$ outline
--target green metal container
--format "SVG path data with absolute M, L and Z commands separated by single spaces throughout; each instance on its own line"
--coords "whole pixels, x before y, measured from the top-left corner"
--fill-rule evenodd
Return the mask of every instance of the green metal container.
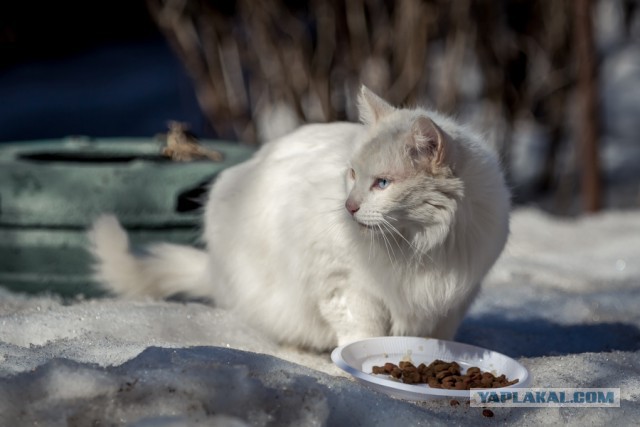
M 87 250 L 86 230 L 97 216 L 107 212 L 116 214 L 122 223 L 130 231 L 133 242 L 141 244 L 152 241 L 169 241 L 179 243 L 198 244 L 201 220 L 201 206 L 209 184 L 223 169 L 246 160 L 254 153 L 253 148 L 233 143 L 203 141 L 202 145 L 223 152 L 224 159 L 221 163 L 207 160 L 188 162 L 174 162 L 160 155 L 161 143 L 150 139 L 93 139 L 81 138 L 0 144 L 0 286 L 27 292 L 49 291 L 67 296 L 79 294 L 95 295 L 97 290 L 90 278 L 91 259 Z

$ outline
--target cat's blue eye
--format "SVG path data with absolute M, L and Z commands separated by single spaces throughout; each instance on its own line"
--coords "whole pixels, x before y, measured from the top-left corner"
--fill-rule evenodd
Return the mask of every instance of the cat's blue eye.
M 382 178 L 377 178 L 374 183 L 374 186 L 379 189 L 384 189 L 388 187 L 391 182 L 390 180 Z

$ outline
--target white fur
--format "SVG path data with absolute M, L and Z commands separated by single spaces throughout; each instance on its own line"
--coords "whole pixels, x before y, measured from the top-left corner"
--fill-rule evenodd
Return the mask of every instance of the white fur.
M 283 138 L 264 145 L 251 160 L 222 172 L 211 189 L 204 219 L 207 254 L 175 245 L 155 247 L 148 256 L 139 258 L 129 254 L 126 236 L 113 217 L 102 218 L 94 227 L 92 234 L 99 278 L 115 293 L 133 296 L 144 294 L 162 297 L 181 291 L 213 298 L 216 304 L 233 310 L 280 342 L 322 350 L 360 338 L 393 334 L 452 338 L 483 278 L 504 247 L 508 232 L 509 196 L 495 154 L 473 134 L 450 119 L 428 110 L 393 109 L 364 88 L 360 98 L 361 114 L 368 125 L 341 123 L 305 126 Z M 447 165 L 433 176 L 421 170 L 408 174 L 400 145 L 410 142 L 412 126 L 417 117 L 429 117 L 448 138 Z M 396 173 L 398 178 L 383 192 L 369 185 L 383 172 Z M 344 207 L 348 198 L 361 207 L 352 217 Z M 350 178 L 349 168 L 357 169 L 356 180 Z
M 132 297 L 148 296 L 161 298 L 180 293 L 190 293 L 200 296 L 204 280 L 207 257 L 206 253 L 190 247 L 163 243 L 153 245 L 147 248 L 147 255 L 138 257 L 132 255 L 129 251 L 129 241 L 127 235 L 113 215 L 103 215 L 95 221 L 89 233 L 89 239 L 97 262 L 95 266 L 97 280 L 107 285 L 108 290 L 121 296 Z

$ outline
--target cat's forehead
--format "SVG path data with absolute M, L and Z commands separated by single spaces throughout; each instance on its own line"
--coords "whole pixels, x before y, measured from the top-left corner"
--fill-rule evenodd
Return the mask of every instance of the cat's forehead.
M 408 135 L 407 130 L 396 128 L 392 129 L 386 129 L 371 136 L 355 153 L 351 160 L 353 168 L 362 172 L 379 173 L 382 171 L 395 171 L 406 168 L 406 139 Z

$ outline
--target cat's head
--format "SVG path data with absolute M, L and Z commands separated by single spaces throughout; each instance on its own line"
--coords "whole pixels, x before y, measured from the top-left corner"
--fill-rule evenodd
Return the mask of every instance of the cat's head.
M 464 189 L 462 181 L 456 176 L 457 146 L 456 141 L 434 122 L 425 110 L 396 109 L 363 86 L 359 99 L 359 109 L 361 120 L 369 130 L 366 142 L 358 149 L 351 160 L 347 173 L 348 197 L 344 206 L 354 219 L 363 229 L 391 234 L 402 233 L 404 237 L 422 234 L 420 249 L 427 250 L 445 239 L 453 222 L 458 202 L 462 198 Z

